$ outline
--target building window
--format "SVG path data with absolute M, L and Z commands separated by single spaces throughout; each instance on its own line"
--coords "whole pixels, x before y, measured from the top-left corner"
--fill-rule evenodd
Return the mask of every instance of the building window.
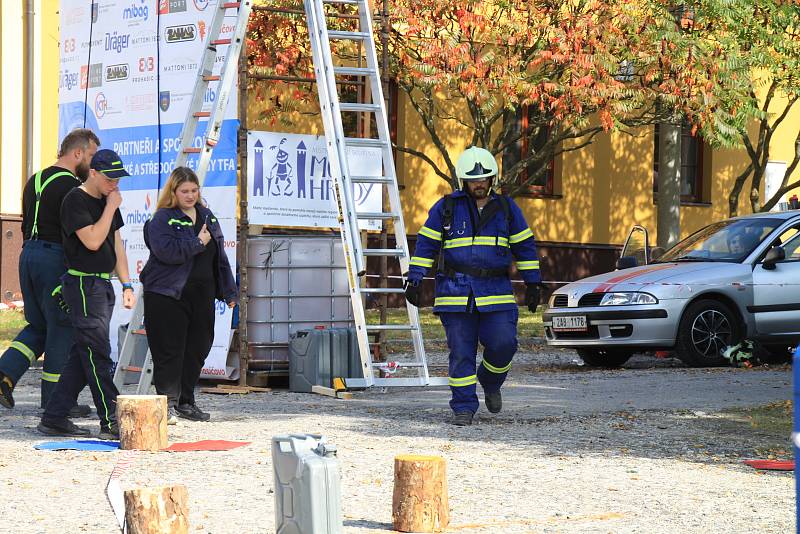
M 681 128 L 680 139 L 680 185 L 681 201 L 686 202 L 704 202 L 703 187 L 703 167 L 704 144 L 700 135 L 692 135 L 692 126 L 688 121 L 684 121 Z M 655 125 L 654 129 L 653 168 L 653 190 L 655 195 L 658 190 L 659 141 L 660 125 Z
M 538 152 L 544 148 L 547 143 L 549 132 L 547 128 L 541 127 L 534 137 L 524 136 L 518 139 L 504 151 L 502 161 L 504 169 L 509 169 L 515 165 L 528 154 Z M 554 161 L 552 157 L 547 164 L 547 168 L 542 172 L 527 186 L 527 190 L 523 192 L 531 195 L 542 196 L 553 195 L 554 171 Z M 526 106 L 517 109 L 516 114 L 510 118 L 515 121 L 509 134 L 513 137 L 518 136 L 521 132 L 526 131 L 535 118 L 534 110 Z M 515 180 L 519 184 L 527 183 L 530 177 L 533 177 L 539 168 L 540 162 L 533 162 L 521 171 Z

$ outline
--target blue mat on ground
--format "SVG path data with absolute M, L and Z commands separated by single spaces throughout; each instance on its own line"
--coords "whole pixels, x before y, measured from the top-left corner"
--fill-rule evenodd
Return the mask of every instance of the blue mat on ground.
M 62 450 L 72 450 L 84 451 L 105 452 L 119 450 L 119 441 L 89 440 L 68 440 L 66 441 L 60 441 L 46 442 L 36 445 L 34 449 L 55 451 Z

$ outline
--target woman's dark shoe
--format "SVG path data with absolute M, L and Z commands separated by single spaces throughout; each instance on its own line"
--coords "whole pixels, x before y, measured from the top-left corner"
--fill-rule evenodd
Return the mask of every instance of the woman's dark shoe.
M 210 421 L 210 414 L 202 411 L 194 404 L 180 404 L 175 409 L 179 418 L 180 417 L 195 421 Z

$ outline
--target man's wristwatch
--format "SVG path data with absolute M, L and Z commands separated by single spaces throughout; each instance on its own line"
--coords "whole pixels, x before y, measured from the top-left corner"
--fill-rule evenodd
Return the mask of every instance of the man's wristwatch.
M 133 287 L 131 283 L 127 282 L 126 283 L 122 283 L 122 288 L 123 292 L 127 290 L 129 290 L 133 291 Z

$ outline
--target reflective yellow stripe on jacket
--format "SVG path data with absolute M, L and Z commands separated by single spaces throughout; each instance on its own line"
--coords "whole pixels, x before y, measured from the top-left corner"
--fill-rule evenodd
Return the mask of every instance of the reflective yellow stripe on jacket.
M 442 236 L 441 232 L 438 232 L 425 226 L 422 226 L 418 233 L 427 237 L 438 241 L 442 241 Z
M 460 238 L 445 240 L 444 244 L 444 248 L 447 249 L 472 246 L 494 246 L 509 247 L 509 241 L 506 237 L 484 236 L 477 236 L 473 238 Z
M 468 296 L 446 296 L 444 297 L 436 297 L 434 301 L 434 306 L 466 306 L 468 302 Z
M 414 256 L 413 255 L 410 261 L 410 265 L 414 265 L 426 268 L 429 268 L 433 266 L 434 260 L 432 259 Z
M 520 261 L 516 262 L 517 268 L 519 270 L 532 270 L 539 269 L 539 260 L 534 260 L 532 261 Z
M 492 295 L 488 296 L 476 297 L 475 300 L 477 306 L 487 306 L 499 304 L 517 304 L 513 294 L 508 295 Z
M 509 241 L 512 245 L 534 236 L 532 232 L 529 228 L 527 228 L 520 232 L 509 237 Z

